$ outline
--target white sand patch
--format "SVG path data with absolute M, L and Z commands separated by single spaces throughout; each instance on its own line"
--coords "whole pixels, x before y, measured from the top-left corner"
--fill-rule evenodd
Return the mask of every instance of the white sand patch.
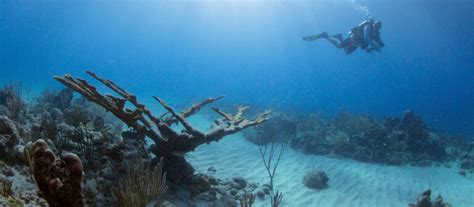
M 288 148 L 283 157 L 277 171 L 275 181 L 275 189 L 282 191 L 284 195 L 282 206 L 289 206 L 293 207 L 300 206 L 371 207 L 403 207 L 414 201 L 419 194 L 430 187 L 433 191 L 432 200 L 440 193 L 447 202 L 456 207 L 474 207 L 474 180 L 465 178 L 459 175 L 456 167 L 451 168 L 439 167 L 381 166 L 383 165 L 361 163 L 351 160 L 344 160 L 313 155 L 305 155 Z M 223 138 L 220 142 L 200 146 L 195 152 L 188 153 L 188 160 L 196 168 L 197 172 L 206 172 L 209 167 L 214 167 L 217 171 L 215 175 L 219 178 L 231 178 L 235 176 L 243 176 L 248 182 L 268 183 L 267 174 L 262 162 L 257 146 L 245 140 L 240 133 Z M 302 183 L 304 173 L 314 168 L 326 171 L 330 179 L 328 188 L 320 191 L 307 188 Z M 195 116 L 191 121 L 201 126 L 211 124 L 205 117 Z M 269 206 L 270 199 L 266 197 L 264 201 L 257 199 L 254 206 Z

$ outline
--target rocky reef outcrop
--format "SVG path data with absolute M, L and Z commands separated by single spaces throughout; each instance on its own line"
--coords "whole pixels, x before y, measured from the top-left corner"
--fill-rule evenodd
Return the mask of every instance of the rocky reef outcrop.
M 411 203 L 407 206 L 410 207 L 451 207 L 451 204 L 447 203 L 444 202 L 442 196 L 440 195 L 438 195 L 432 203 L 431 198 L 431 189 L 427 189 L 429 190 L 424 191 L 417 199 L 415 203 Z
M 304 153 L 322 155 L 346 157 L 362 162 L 395 165 L 409 164 L 419 166 L 427 166 L 438 163 L 461 160 L 461 167 L 471 170 L 474 163 L 471 155 L 464 139 L 438 133 L 429 127 L 420 116 L 416 115 L 412 110 L 406 110 L 401 117 L 390 117 L 383 120 L 378 120 L 366 115 L 354 115 L 343 112 L 332 118 L 323 118 L 319 115 L 315 114 L 303 115 L 296 118 L 278 112 L 273 119 L 259 127 L 262 138 L 275 136 L 274 128 L 286 129 L 284 127 L 292 129 L 294 125 L 296 129 L 295 136 L 291 138 L 291 147 Z M 257 132 L 247 131 L 245 135 L 247 140 L 252 141 Z M 288 136 L 284 132 L 278 135 Z M 265 126 L 270 124 L 274 126 Z
M 22 146 L 19 144 L 22 142 L 18 128 L 16 123 L 5 116 L 0 116 L 0 156 L 4 162 L 10 163 L 14 163 L 18 162 L 22 160 Z
M 303 184 L 309 188 L 314 189 L 324 189 L 328 187 L 328 184 L 329 178 L 325 172 L 323 171 L 317 170 L 314 170 L 307 172 L 305 176 L 303 178 Z
M 474 141 L 471 141 L 464 145 L 461 145 L 465 147 L 460 150 L 457 150 L 459 154 L 460 158 L 459 167 L 460 165 L 460 174 L 464 176 L 465 176 L 469 173 L 473 174 L 474 172 Z
M 421 166 L 429 165 L 433 162 L 441 162 L 449 159 L 443 140 L 436 134 L 430 130 L 420 117 L 415 115 L 413 111 L 407 109 L 400 120 L 398 117 L 386 118 L 382 123 L 375 120 L 368 116 L 355 116 L 345 113 L 341 113 L 333 119 L 329 121 L 320 121 L 316 126 L 309 130 L 299 132 L 296 138 L 292 143 L 293 147 L 301 150 L 306 153 L 323 154 L 332 154 L 350 158 L 364 162 L 381 163 L 394 165 L 407 164 L 411 164 Z

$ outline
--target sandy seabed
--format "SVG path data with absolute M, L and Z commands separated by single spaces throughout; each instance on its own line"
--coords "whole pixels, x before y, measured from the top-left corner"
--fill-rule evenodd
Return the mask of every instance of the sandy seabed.
M 458 167 L 453 166 L 452 168 L 440 167 L 385 166 L 376 164 L 368 164 L 346 159 L 339 159 L 322 156 L 303 154 L 292 149 L 288 148 L 283 157 L 277 170 L 275 181 L 275 189 L 283 192 L 284 198 L 281 206 L 302 207 L 310 206 L 333 207 L 407 207 L 409 202 L 414 202 L 419 194 L 427 189 L 432 188 L 432 200 L 440 193 L 446 202 L 450 203 L 455 207 L 474 207 L 474 179 L 462 177 L 458 173 Z M 257 146 L 245 140 L 241 133 L 224 137 L 221 141 L 198 147 L 196 151 L 187 154 L 188 161 L 195 167 L 197 172 L 206 173 L 208 168 L 212 167 L 216 169 L 215 177 L 223 179 L 241 175 L 249 182 L 255 182 L 263 184 L 268 182 L 267 172 L 263 165 Z M 328 188 L 323 190 L 312 190 L 303 185 L 302 181 L 305 173 L 313 169 L 325 170 L 330 179 Z M 254 207 L 270 206 L 270 200 L 268 196 L 263 200 L 257 198 Z M 209 126 L 209 122 L 202 117 L 191 121 L 198 125 Z

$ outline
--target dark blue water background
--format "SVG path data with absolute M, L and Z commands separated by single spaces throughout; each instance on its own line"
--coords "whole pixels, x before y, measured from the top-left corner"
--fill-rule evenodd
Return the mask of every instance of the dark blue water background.
M 89 69 L 117 82 L 141 97 L 157 95 L 176 105 L 215 95 L 227 95 L 225 103 L 240 103 L 303 112 L 321 112 L 332 114 L 345 110 L 355 113 L 368 113 L 378 117 L 399 115 L 409 107 L 420 114 L 434 127 L 457 133 L 474 134 L 474 40 L 474 13 L 472 0 L 439 1 L 435 0 L 367 1 L 336 0 L 332 1 L 98 1 L 16 1 L 2 0 L 0 4 L 0 83 L 21 81 L 23 86 L 36 90 L 49 87 L 60 88 L 50 76 L 68 73 L 85 77 L 83 70 Z M 348 30 L 365 19 L 367 12 L 383 22 L 382 37 L 386 45 L 381 53 L 374 54 L 358 51 L 348 57 L 325 41 L 303 42 L 301 36 L 323 32 L 346 34 Z

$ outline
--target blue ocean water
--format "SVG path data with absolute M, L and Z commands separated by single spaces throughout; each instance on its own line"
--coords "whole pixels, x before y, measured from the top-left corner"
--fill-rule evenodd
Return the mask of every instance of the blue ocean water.
M 303 112 L 321 111 L 330 115 L 345 110 L 354 113 L 366 113 L 379 117 L 399 115 L 407 108 L 415 110 L 433 127 L 455 133 L 474 134 L 474 49 L 474 2 L 467 0 L 441 1 L 436 0 L 390 1 L 369 0 L 275 1 L 63 1 L 56 0 L 38 1 L 18 1 L 2 0 L 0 4 L 0 83 L 19 82 L 33 90 L 62 87 L 50 77 L 67 73 L 85 77 L 83 70 L 88 69 L 115 81 L 141 97 L 159 96 L 176 105 L 187 103 L 191 100 L 218 95 L 227 95 L 223 103 L 244 104 Z M 382 38 L 386 45 L 380 53 L 370 54 L 360 50 L 350 55 L 346 55 L 325 41 L 309 42 L 302 41 L 302 36 L 324 32 L 344 34 L 365 19 L 368 14 L 383 22 Z

